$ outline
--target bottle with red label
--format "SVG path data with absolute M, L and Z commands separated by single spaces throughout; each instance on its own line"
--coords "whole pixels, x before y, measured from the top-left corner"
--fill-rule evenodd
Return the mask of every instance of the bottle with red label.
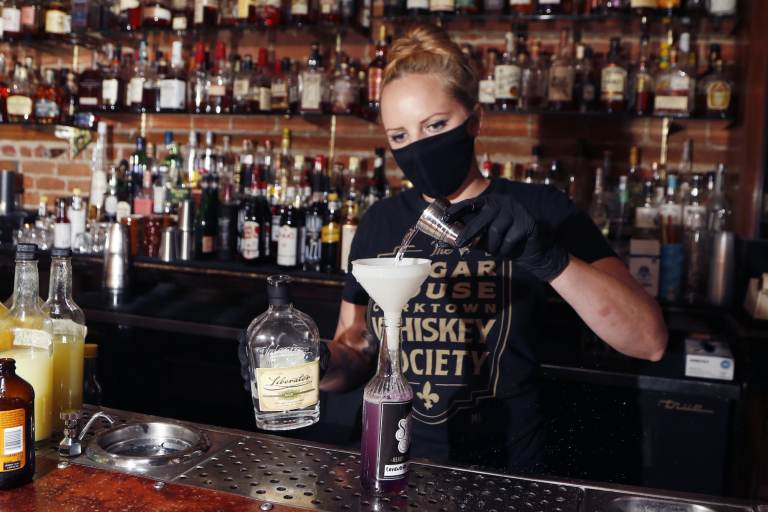
M 34 427 L 34 392 L 32 386 L 16 374 L 16 364 L 14 359 L 6 358 L 0 358 L 0 490 L 8 489 L 21 486 L 32 481 L 35 469 Z
M 379 40 L 376 49 L 375 57 L 371 62 L 368 69 L 368 86 L 367 93 L 368 97 L 367 108 L 372 113 L 377 113 L 379 109 L 381 86 L 384 70 L 386 66 L 386 27 L 383 23 L 380 28 Z

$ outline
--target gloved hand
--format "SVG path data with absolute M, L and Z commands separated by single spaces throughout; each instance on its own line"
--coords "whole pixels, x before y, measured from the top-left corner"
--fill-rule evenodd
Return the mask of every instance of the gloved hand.
M 479 237 L 479 246 L 494 256 L 510 259 L 539 279 L 548 282 L 555 278 L 565 269 L 569 262 L 569 254 L 555 242 L 553 235 L 546 227 L 537 223 L 524 206 L 510 196 L 499 194 L 490 194 L 454 204 L 447 210 L 447 222 L 463 219 L 466 227 L 457 241 L 458 247 L 464 247 Z
M 238 357 L 240 364 L 240 372 L 243 383 L 244 389 L 250 393 L 251 391 L 251 377 L 250 362 L 247 347 L 247 330 L 241 330 L 238 336 Z M 327 369 L 329 364 L 331 354 L 326 342 L 319 341 L 319 375 L 321 380 Z

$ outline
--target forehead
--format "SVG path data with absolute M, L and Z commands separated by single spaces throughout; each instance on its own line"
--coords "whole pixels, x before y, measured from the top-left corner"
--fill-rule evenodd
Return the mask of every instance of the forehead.
M 411 125 L 417 124 L 435 113 L 463 110 L 462 105 L 449 94 L 445 81 L 435 74 L 407 74 L 387 84 L 382 91 L 381 100 L 381 115 L 383 124 L 386 129 L 401 127 L 406 128 Z

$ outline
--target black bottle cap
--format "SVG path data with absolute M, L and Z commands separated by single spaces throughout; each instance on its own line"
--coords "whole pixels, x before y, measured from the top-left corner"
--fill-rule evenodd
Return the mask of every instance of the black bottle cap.
M 67 258 L 71 257 L 71 249 L 67 248 L 53 248 L 51 251 L 51 257 L 54 258 Z
M 17 244 L 15 257 L 16 261 L 32 261 L 37 259 L 36 252 L 38 247 L 34 244 L 25 243 Z
M 273 275 L 267 278 L 267 294 L 269 305 L 286 305 L 290 303 L 289 285 L 291 281 L 291 277 L 286 275 Z

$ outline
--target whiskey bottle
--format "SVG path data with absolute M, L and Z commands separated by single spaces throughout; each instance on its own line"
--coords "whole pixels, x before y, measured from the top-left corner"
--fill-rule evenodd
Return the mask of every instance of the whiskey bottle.
M 656 79 L 654 105 L 654 113 L 659 115 L 685 117 L 689 116 L 694 106 L 695 79 L 678 64 L 678 52 L 673 47 L 670 51 L 670 63 L 669 68 L 659 72 Z
M 206 96 L 206 112 L 219 114 L 231 112 L 232 104 L 232 82 L 231 77 L 227 69 L 226 54 L 226 48 L 223 41 L 218 41 L 215 48 L 214 55 L 214 65 L 211 72 L 207 77 L 205 94 Z
M 723 70 L 723 63 L 719 44 L 710 44 L 709 68 L 698 84 L 698 112 L 707 117 L 726 118 L 732 113 L 734 85 L 732 81 L 728 79 Z
M 26 66 L 19 62 L 14 65 L 14 73 L 6 103 L 8 117 L 8 121 L 12 123 L 25 123 L 32 122 L 34 118 L 33 103 L 33 85 L 30 80 L 30 71 Z
M 255 74 L 254 79 L 251 85 L 250 98 L 252 108 L 256 111 L 267 113 L 273 111 L 272 100 L 272 73 L 269 61 L 269 51 L 265 48 L 260 48 L 258 52 L 257 68 Z
M 505 35 L 506 49 L 501 58 L 501 62 L 497 63 L 494 70 L 496 108 L 501 111 L 511 111 L 517 108 L 518 104 L 521 84 L 521 67 L 519 66 L 515 42 L 515 38 L 513 32 L 507 32 Z
M 78 77 L 77 87 L 78 93 L 78 105 L 80 111 L 94 111 L 101 110 L 103 92 L 102 88 L 103 76 L 99 64 L 99 58 L 98 54 L 95 50 L 92 54 L 91 64 L 90 68 L 84 70 Z
M 593 52 L 591 47 L 580 44 L 576 48 L 576 60 L 574 72 L 574 98 L 576 105 L 576 109 L 580 112 L 587 112 L 596 110 L 597 106 L 598 92 L 600 88 L 600 84 L 595 71 L 593 61 Z
M 194 56 L 194 60 L 195 64 L 189 80 L 189 92 L 188 103 L 190 111 L 197 113 L 203 113 L 206 111 L 207 97 L 206 93 L 207 75 L 204 46 L 202 41 L 198 41 L 195 45 Z
M 572 60 L 570 47 L 568 45 L 568 33 L 566 28 L 561 32 L 560 45 L 557 56 L 552 62 L 549 72 L 548 97 L 548 108 L 555 110 L 572 110 L 573 104 L 574 68 Z
M 289 0 L 289 20 L 291 25 L 297 27 L 302 27 L 311 23 L 313 15 L 312 8 L 313 6 L 311 0 Z
M 632 111 L 637 115 L 645 115 L 650 114 L 652 110 L 654 91 L 654 81 L 649 67 L 647 50 L 648 44 L 648 40 L 647 36 L 643 36 L 641 43 L 640 57 L 638 65 L 632 76 L 632 85 L 631 89 L 632 105 Z
M 233 113 L 252 113 L 258 111 L 258 103 L 252 103 L 253 96 L 252 93 L 253 71 L 253 63 L 251 55 L 246 55 L 241 61 L 238 55 L 234 60 L 233 73 Z
M 56 74 L 55 70 L 51 68 L 46 68 L 43 74 L 43 79 L 38 85 L 35 92 L 34 101 L 34 117 L 37 124 L 53 124 L 58 123 L 61 115 L 61 107 L 63 100 L 61 93 L 56 83 Z
M 172 30 L 180 34 L 184 32 L 192 26 L 191 20 L 192 16 L 192 10 L 190 7 L 190 0 L 172 0 L 171 6 L 172 10 L 171 17 L 171 26 Z
M 547 98 L 547 89 L 548 85 L 547 70 L 541 57 L 541 42 L 537 40 L 533 43 L 529 58 L 526 53 L 521 52 L 518 59 L 518 64 L 521 69 L 521 81 L 518 107 L 523 110 L 534 110 L 543 106 Z
M 71 16 L 67 4 L 62 0 L 53 0 L 46 6 L 44 17 L 44 31 L 49 37 L 56 38 L 64 38 L 70 34 L 71 30 Z
M 291 113 L 291 108 L 289 98 L 290 63 L 290 59 L 284 58 L 280 61 L 276 61 L 274 72 L 272 76 L 271 91 L 271 103 L 272 111 L 276 113 Z
M 148 53 L 146 41 L 141 40 L 137 52 L 137 57 L 132 76 L 128 81 L 126 85 L 125 103 L 128 110 L 135 112 L 141 112 L 143 109 L 144 86 L 149 73 L 148 64 Z
M 142 25 L 147 27 L 166 28 L 171 26 L 173 18 L 171 7 L 163 0 L 145 0 L 145 1 L 142 11 Z
M 21 486 L 31 482 L 35 471 L 34 407 L 35 395 L 33 388 L 28 382 L 16 374 L 16 361 L 7 354 L 2 354 L 0 361 L 0 422 L 3 426 L 4 438 L 4 469 L 0 474 L 0 489 L 5 490 Z M 3 351 L 11 347 L 0 347 Z
M 487 49 L 485 61 L 483 67 L 483 73 L 478 85 L 478 102 L 487 110 L 495 110 L 495 80 L 494 71 L 498 53 L 494 48 Z
M 21 36 L 21 11 L 20 2 L 17 0 L 7 0 L 2 7 L 1 13 L 2 21 L 2 38 L 7 41 L 15 41 Z
M 408 15 L 415 16 L 421 16 L 425 15 L 429 13 L 429 0 L 406 0 L 406 11 Z
M 337 272 L 340 264 L 341 248 L 341 215 L 338 195 L 335 191 L 328 194 L 328 203 L 324 213 L 323 224 L 321 231 L 321 271 L 329 273 Z
M 119 55 L 117 49 L 111 44 L 107 44 L 107 55 L 109 66 L 105 71 L 102 79 L 101 96 L 101 108 L 106 111 L 120 111 L 123 107 L 124 101 L 123 97 L 124 89 L 121 73 Z
M 623 62 L 621 55 L 621 44 L 619 38 L 612 38 L 610 42 L 610 50 L 606 63 L 601 72 L 601 99 L 604 110 L 608 112 L 621 112 L 626 109 L 627 99 L 627 70 Z
M 368 111 L 372 114 L 378 113 L 380 105 L 380 95 L 384 69 L 386 66 L 386 27 L 383 23 L 380 28 L 379 37 L 375 55 L 368 68 L 367 107 Z
M 248 358 L 250 362 L 252 396 L 257 427 L 269 430 L 285 430 L 305 427 L 316 423 L 320 416 L 319 393 L 319 332 L 315 323 L 309 316 L 294 308 L 289 294 L 290 277 L 283 275 L 272 275 L 267 280 L 267 295 L 269 306 L 267 311 L 252 321 L 247 330 Z
M 20 10 L 20 20 L 22 33 L 26 35 L 36 35 L 43 31 L 43 5 L 37 0 L 23 0 Z
M 134 31 L 140 28 L 142 21 L 142 9 L 140 0 L 119 0 L 119 23 L 123 30 L 128 31 Z
M 429 8 L 430 14 L 443 17 L 451 16 L 455 13 L 456 5 L 456 0 L 430 0 L 429 4 Z
M 168 73 L 158 81 L 159 87 L 159 105 L 160 111 L 167 112 L 182 112 L 186 111 L 186 97 L 187 83 L 185 69 L 182 52 L 182 41 L 174 41 L 172 44 L 171 63 L 171 67 Z
M 299 88 L 300 102 L 299 109 L 301 113 L 323 113 L 323 101 L 326 95 L 324 90 L 325 78 L 325 74 L 322 65 L 319 43 L 313 43 L 310 52 L 306 67 L 299 75 Z
M 164 78 L 167 71 L 167 64 L 162 51 L 158 50 L 155 53 L 155 60 L 153 64 L 149 66 L 144 83 L 142 97 L 142 112 L 160 112 L 159 97 L 159 82 Z

